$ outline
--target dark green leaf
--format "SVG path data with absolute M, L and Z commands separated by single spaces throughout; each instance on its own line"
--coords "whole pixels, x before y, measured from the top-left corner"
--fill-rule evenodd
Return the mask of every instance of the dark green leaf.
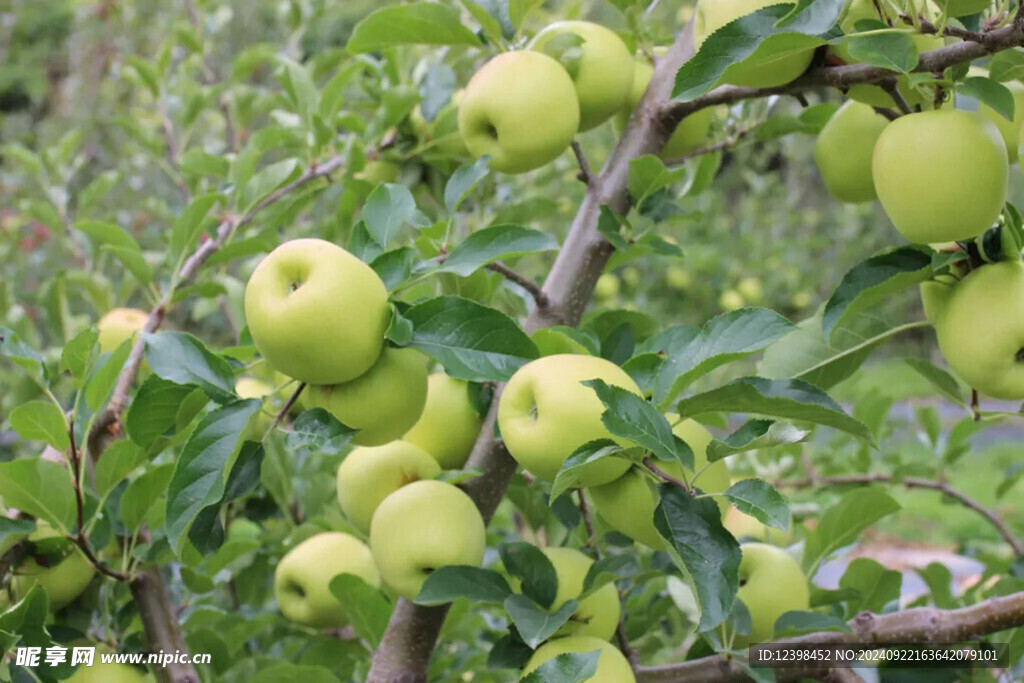
M 661 460 L 679 462 L 692 470 L 693 464 L 693 454 L 677 447 L 676 439 L 666 418 L 651 404 L 638 395 L 620 387 L 609 385 L 598 379 L 581 382 L 593 389 L 606 408 L 601 418 L 604 425 L 612 434 L 628 440 L 652 452 L 655 457 Z
M 62 410 L 58 406 L 48 401 L 37 400 L 24 403 L 15 408 L 9 415 L 9 425 L 23 440 L 44 442 L 61 452 L 66 451 L 70 445 L 67 423 Z
M 908 74 L 917 67 L 919 59 L 918 51 L 912 35 L 895 29 L 891 31 L 885 30 L 874 31 L 866 35 L 851 35 L 845 41 L 851 55 L 861 62 L 901 73 Z
M 508 597 L 504 602 L 505 608 L 524 641 L 531 647 L 535 648 L 550 637 L 567 622 L 578 607 L 578 602 L 573 599 L 566 601 L 555 613 L 550 613 L 537 605 L 525 595 L 518 594 Z
M 360 577 L 350 574 L 340 574 L 332 579 L 329 586 L 332 594 L 343 604 L 357 637 L 364 639 L 374 648 L 380 643 L 387 626 L 391 614 L 392 606 L 380 590 L 369 585 Z
M 591 680 L 597 671 L 599 658 L 601 654 L 600 650 L 585 652 L 574 652 L 560 654 L 546 661 L 525 677 L 521 679 L 521 683 L 579 683 Z
M 489 155 L 484 155 L 473 162 L 462 165 L 451 175 L 445 187 L 444 194 L 444 203 L 450 214 L 454 213 L 475 186 L 489 174 Z
M 901 506 L 883 490 L 875 488 L 861 488 L 848 493 L 822 515 L 817 526 L 807 537 L 803 557 L 803 566 L 808 576 L 813 576 L 816 569 L 834 551 L 854 543 L 864 530 L 882 518 L 899 510 Z
M 585 470 L 586 466 L 603 459 L 621 453 L 623 448 L 607 438 L 588 442 L 582 445 L 566 458 L 551 485 L 550 499 L 554 501 L 563 493 L 568 490 L 578 488 L 579 481 Z
M 416 212 L 416 203 L 407 187 L 396 184 L 382 184 L 372 191 L 363 209 L 363 220 L 370 235 L 381 248 L 386 249 L 391 241 L 396 237 L 400 228 L 413 219 Z
M 296 452 L 302 449 L 325 455 L 336 455 L 346 446 L 355 434 L 355 430 L 344 425 L 330 413 L 322 408 L 313 408 L 302 413 L 296 420 L 286 438 L 286 446 L 291 452 Z
M 986 105 L 1009 121 L 1013 121 L 1015 116 L 1015 98 L 1008 88 L 992 78 L 972 76 L 957 84 L 958 93 L 971 97 Z
M 559 244 L 549 235 L 539 231 L 515 225 L 493 225 L 473 233 L 456 246 L 442 264 L 438 267 L 436 272 L 451 272 L 466 278 L 480 268 L 495 261 L 538 252 L 557 250 Z
M 498 548 L 506 572 L 521 580 L 521 593 L 540 604 L 544 608 L 550 607 L 556 596 L 558 584 L 557 573 L 547 556 L 537 547 L 525 542 L 504 543 Z
M 925 378 L 942 394 L 957 404 L 962 406 L 966 405 L 964 401 L 963 392 L 960 384 L 949 372 L 937 367 L 925 358 L 908 357 L 903 359 L 905 363 Z
M 512 592 L 503 576 L 495 571 L 472 566 L 445 566 L 437 569 L 429 575 L 420 590 L 415 602 L 422 605 L 437 605 L 449 603 L 464 597 L 474 603 L 502 603 Z
M 97 495 L 102 498 L 129 475 L 133 470 L 145 460 L 145 455 L 141 448 L 130 441 L 122 439 L 111 442 L 96 465 L 95 482 L 95 487 Z
M 162 332 L 144 335 L 146 346 L 146 359 L 154 374 L 164 379 L 180 385 L 193 385 L 203 389 L 211 399 L 221 404 L 234 400 L 234 374 L 230 364 L 227 360 L 209 351 L 203 343 L 190 334 L 178 332 Z
M 780 616 L 775 623 L 775 631 L 779 636 L 792 635 L 798 635 L 806 633 L 826 631 L 851 632 L 850 627 L 841 619 L 836 616 L 807 611 L 788 611 Z
M 137 530 L 143 522 L 151 509 L 164 495 L 170 482 L 174 468 L 174 464 L 166 464 L 146 469 L 138 478 L 128 484 L 120 498 L 120 515 L 122 523 L 130 535 Z
M 430 2 L 418 2 L 407 5 L 386 7 L 378 9 L 360 21 L 353 30 L 346 47 L 352 54 L 376 51 L 388 46 L 408 44 L 451 45 L 479 46 L 479 41 L 475 34 L 460 23 L 458 10 L 451 6 Z
M 396 290 L 408 281 L 411 276 L 418 254 L 413 247 L 402 247 L 397 249 L 386 251 L 373 259 L 370 265 L 384 283 L 389 292 Z
M 840 588 L 854 590 L 858 597 L 849 601 L 848 614 L 855 614 L 865 610 L 881 614 L 889 603 L 899 600 L 901 593 L 902 575 L 899 571 L 888 569 L 871 558 L 859 557 L 850 562 L 839 582 Z
M 788 504 L 784 497 L 767 482 L 757 479 L 744 479 L 731 486 L 723 495 L 741 512 L 754 517 L 766 525 L 782 530 L 787 530 L 791 522 L 791 515 Z
M 810 435 L 808 431 L 799 429 L 790 424 L 760 419 L 754 419 L 747 422 L 723 440 L 714 439 L 708 446 L 706 455 L 709 462 L 715 462 L 731 455 L 775 446 L 802 442 Z
M 147 378 L 138 391 L 125 416 L 125 428 L 130 439 L 141 446 L 148 447 L 154 441 L 175 426 L 177 415 L 183 401 L 194 389 L 189 385 L 183 385 L 154 375 Z
M 124 342 L 116 349 L 103 358 L 91 374 L 86 384 L 85 392 L 86 402 L 89 408 L 95 411 L 99 409 L 111 394 L 120 374 L 125 366 L 134 342 L 130 339 Z

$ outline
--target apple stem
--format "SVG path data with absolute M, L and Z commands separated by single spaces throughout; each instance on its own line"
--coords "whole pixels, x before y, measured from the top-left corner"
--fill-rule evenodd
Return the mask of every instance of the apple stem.
M 273 427 L 275 429 L 280 426 L 284 419 L 292 408 L 293 408 L 299 397 L 307 385 L 305 382 L 301 382 L 282 408 L 277 415 L 274 422 Z
M 657 466 L 649 456 L 643 460 L 644 466 L 651 472 L 661 479 L 666 483 L 672 484 L 680 488 L 692 496 L 693 492 L 692 488 L 685 480 L 679 479 L 668 474 Z

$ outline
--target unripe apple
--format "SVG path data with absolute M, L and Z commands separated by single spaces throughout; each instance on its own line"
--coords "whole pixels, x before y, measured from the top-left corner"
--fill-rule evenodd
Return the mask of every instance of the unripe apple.
M 548 54 L 558 59 L 558 55 L 550 54 L 551 46 L 561 36 L 569 35 L 581 38 L 582 44 L 573 47 L 579 51 L 578 58 L 562 60 L 574 83 L 580 114 L 579 130 L 584 131 L 594 128 L 622 109 L 630 93 L 634 75 L 631 56 L 625 44 L 617 34 L 601 25 L 584 21 L 561 21 L 550 25 L 536 35 L 529 45 L 530 49 Z
M 692 276 L 686 269 L 676 266 L 668 268 L 665 272 L 666 284 L 671 288 L 677 291 L 684 291 L 689 288 L 692 283 Z
M 229 541 L 259 541 L 263 535 L 263 528 L 256 522 L 247 518 L 240 517 L 231 521 L 228 526 L 225 538 Z
M 536 476 L 547 481 L 553 480 L 567 457 L 586 442 L 599 439 L 613 439 L 626 446 L 630 443 L 611 434 L 600 420 L 605 408 L 593 389 L 580 383 L 587 380 L 598 379 L 642 396 L 641 391 L 632 378 L 614 363 L 598 357 L 570 354 L 557 354 L 532 361 L 521 368 L 510 379 L 500 397 L 497 418 L 501 435 L 510 454 L 522 466 Z M 600 485 L 617 479 L 629 468 L 629 462 L 622 458 L 607 458 L 585 467 L 580 479 L 580 486 L 585 487 Z
M 919 286 L 919 291 L 921 296 L 923 311 L 927 320 L 934 325 L 941 311 L 944 310 L 954 290 L 954 283 L 936 278 L 923 282 Z
M 872 160 L 875 143 L 889 122 L 885 117 L 879 114 L 870 106 L 852 100 L 845 103 L 833 116 L 821 131 L 815 144 L 815 159 L 823 180 L 830 193 L 837 199 L 844 202 L 855 203 L 872 201 L 877 197 L 872 174 Z
M 398 179 L 402 168 L 397 164 L 391 161 L 390 160 L 368 160 L 365 165 L 362 171 L 358 172 L 355 177 L 375 185 L 386 183 L 395 183 Z
M 947 109 L 910 114 L 891 122 L 882 133 L 875 146 L 872 166 L 875 187 L 883 207 L 896 229 L 911 242 L 920 244 L 973 238 L 991 227 L 1000 215 L 1007 195 L 1008 162 L 1005 144 L 994 125 L 975 112 Z
M 524 677 L 536 669 L 545 662 L 562 654 L 600 651 L 595 675 L 585 679 L 583 683 L 635 683 L 636 679 L 628 660 L 617 648 L 605 640 L 588 636 L 570 636 L 549 641 L 537 648 L 521 672 Z
M 135 666 L 116 662 L 102 663 L 100 655 L 107 648 L 97 647 L 92 666 L 79 665 L 70 678 L 66 679 L 66 683 L 146 683 L 154 680 L 152 675 Z
M 733 289 L 728 289 L 721 294 L 718 300 L 719 307 L 724 311 L 730 311 L 742 308 L 745 304 L 743 296 L 737 291 Z
M 346 426 L 359 430 L 353 439 L 356 444 L 367 446 L 380 445 L 399 438 L 419 419 L 425 404 L 427 392 L 427 371 L 425 358 L 416 349 L 386 347 L 370 370 L 354 380 L 339 384 L 307 387 L 307 405 L 311 408 L 319 407 L 328 411 Z
M 762 281 L 756 277 L 743 277 L 737 284 L 737 289 L 743 298 L 746 304 L 753 305 L 761 302 L 764 295 Z
M 706 142 L 714 113 L 713 108 L 704 108 L 684 118 L 679 124 L 658 155 L 664 159 L 675 159 L 695 150 Z M 613 117 L 613 125 L 617 135 L 621 135 L 625 128 L 631 115 L 641 100 L 652 77 L 654 68 L 645 55 L 639 55 L 633 60 L 634 68 L 632 87 L 624 107 Z M 659 56 L 664 50 L 656 47 L 655 54 Z
M 760 543 L 741 544 L 742 557 L 739 569 L 740 586 L 737 596 L 746 606 L 750 614 L 752 625 L 750 634 L 745 636 L 736 634 L 733 643 L 733 648 L 741 648 L 753 643 L 761 643 L 772 639 L 776 621 L 784 612 L 809 610 L 809 590 L 807 581 L 797 561 L 783 549 Z
M 664 540 L 654 525 L 654 516 L 659 500 L 654 480 L 636 466 L 618 479 L 610 483 L 589 489 L 589 493 L 602 517 L 609 526 L 640 543 L 655 549 L 661 549 L 664 545 Z M 694 484 L 704 492 L 719 493 L 729 488 L 730 480 L 726 464 L 721 460 L 707 466 L 706 450 L 713 437 L 703 426 L 692 420 L 685 420 L 674 426 L 673 432 L 689 445 L 694 455 L 695 468 L 703 471 Z M 695 473 L 678 463 L 658 462 L 657 467 L 675 478 L 691 480 Z M 719 498 L 718 505 L 723 514 L 729 507 L 728 501 Z
M 723 526 L 735 537 L 740 540 L 747 538 L 777 546 L 785 546 L 790 542 L 791 532 L 767 526 L 754 517 L 741 512 L 738 508 L 729 508 L 723 520 Z
M 373 587 L 380 586 L 380 577 L 368 547 L 353 536 L 338 532 L 327 532 L 314 535 L 293 548 L 279 563 L 275 571 L 274 590 L 277 601 L 283 615 L 291 621 L 315 628 L 340 628 L 349 624 L 349 617 L 346 608 L 331 592 L 329 587 L 333 578 L 340 574 L 354 574 Z
M 728 67 L 722 75 L 721 82 L 748 87 L 773 87 L 788 83 L 802 74 L 810 64 L 814 52 L 813 48 L 797 51 L 781 50 L 768 38 L 747 58 Z M 694 33 L 695 47 L 699 49 L 708 36 L 733 21 L 761 9 L 778 4 L 777 0 L 700 0 L 694 18 Z
M 383 347 L 385 331 L 390 321 L 386 286 L 370 267 L 342 248 L 321 239 L 298 239 L 283 243 L 262 260 L 251 275 L 245 290 L 245 315 L 255 346 L 272 367 L 292 378 L 311 384 L 335 384 L 352 380 L 364 374 L 374 365 Z
M 961 379 L 984 395 L 1003 400 L 1024 400 L 1024 263 L 1018 260 L 982 265 L 953 287 L 944 306 L 933 312 L 939 347 L 950 366 Z
M 612 638 L 617 628 L 621 611 L 618 593 L 614 583 L 607 583 L 580 601 L 577 609 L 566 623 L 556 631 L 555 636 L 591 636 L 607 640 Z M 548 611 L 554 612 L 571 599 L 578 600 L 584 588 L 584 582 L 594 560 L 578 550 L 565 547 L 548 547 L 541 550 L 553 566 L 557 575 L 557 593 Z M 513 588 L 519 591 L 520 584 L 519 579 L 513 579 Z
M 478 566 L 482 563 L 486 544 L 485 525 L 478 509 L 469 496 L 455 486 L 435 480 L 414 482 L 400 488 L 385 498 L 373 516 L 370 532 L 370 546 L 382 578 L 397 594 L 409 600 L 415 599 L 428 575 L 435 570 L 445 566 Z
M 594 294 L 596 298 L 603 301 L 615 298 L 621 292 L 621 284 L 619 279 L 615 274 L 609 273 L 604 273 L 599 278 L 595 285 Z
M 336 478 L 338 500 L 345 515 L 354 526 L 364 533 L 368 533 L 374 513 L 382 501 L 397 489 L 416 481 L 434 479 L 442 469 L 431 455 L 417 446 L 406 441 L 393 441 L 381 446 L 355 448 L 338 467 Z
M 273 392 L 273 388 L 267 383 L 255 378 L 249 377 L 240 377 L 236 380 L 235 387 L 235 391 L 238 396 L 243 399 L 261 399 L 269 395 Z
M 63 535 L 47 523 L 38 520 L 36 530 L 26 538 L 31 543 L 39 544 L 37 554 L 26 559 L 14 568 L 10 586 L 14 602 L 22 600 L 33 586 L 37 585 L 48 594 L 50 611 L 57 611 L 74 601 L 87 587 L 96 573 L 94 567 L 76 546 L 68 547 L 57 540 Z M 50 551 L 58 555 L 67 552 L 65 557 L 52 559 L 46 556 Z
M 1018 147 L 1020 134 L 1024 123 L 1024 84 L 1018 81 L 1008 81 L 1001 83 L 1012 93 L 1014 102 L 1014 117 L 1012 121 L 1007 119 L 983 102 L 979 104 L 978 112 L 996 126 L 1006 145 L 1009 163 L 1014 163 L 1018 161 Z M 982 69 L 971 68 L 972 75 L 987 77 L 988 73 Z
M 458 110 L 459 133 L 473 156 L 491 155 L 490 168 L 507 173 L 521 173 L 536 169 L 554 160 L 567 149 L 579 127 L 580 113 L 573 81 L 563 67 L 551 57 L 528 49 L 499 54 L 477 71 L 465 88 Z
M 436 373 L 429 376 L 426 401 L 420 418 L 404 436 L 404 440 L 421 448 L 432 456 L 443 469 L 460 469 L 465 465 L 481 429 L 482 418 L 470 400 L 470 386 L 464 381 L 455 379 L 443 373 Z
M 98 342 L 101 353 L 111 352 L 118 347 L 126 340 L 135 337 L 143 328 L 148 318 L 148 313 L 139 309 L 129 308 L 113 308 L 97 322 L 98 334 Z

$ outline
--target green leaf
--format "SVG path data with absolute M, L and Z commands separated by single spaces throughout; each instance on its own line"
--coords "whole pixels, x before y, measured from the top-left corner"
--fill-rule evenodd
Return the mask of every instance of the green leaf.
M 601 205 L 599 209 L 599 214 L 597 228 L 599 233 L 604 236 L 615 249 L 621 251 L 625 251 L 629 249 L 630 245 L 622 234 L 623 220 L 618 216 L 606 205 Z
M 301 172 L 299 159 L 292 157 L 269 165 L 261 169 L 245 182 L 242 192 L 238 193 L 240 207 L 244 209 L 242 213 L 247 214 L 251 212 L 253 208 L 268 197 L 272 192 L 288 182 L 298 177 Z
M 654 401 L 662 407 L 674 398 L 694 380 L 723 365 L 749 356 L 764 349 L 793 330 L 794 325 L 776 312 L 762 308 L 744 308 L 719 315 L 706 323 L 698 335 L 686 343 L 664 349 L 667 356 L 659 371 L 654 387 Z
M 907 75 L 917 67 L 919 60 L 918 51 L 912 35 L 903 31 L 895 29 L 874 31 L 867 35 L 851 35 L 845 41 L 851 55 L 861 62 Z
M 145 260 L 137 242 L 129 233 L 117 225 L 112 223 L 94 220 L 87 220 L 76 223 L 74 227 L 87 235 L 96 248 L 111 252 L 144 286 L 152 282 L 153 274 L 152 269 Z
M 599 658 L 601 654 L 600 650 L 585 652 L 574 652 L 560 654 L 546 661 L 522 679 L 520 683 L 579 683 L 591 680 L 597 671 Z
M 11 519 L 5 516 L 0 515 L 0 555 L 6 554 L 15 545 L 22 540 L 28 537 L 36 528 L 36 521 L 29 519 Z M 0 649 L 0 654 L 2 654 L 2 649 Z
M 191 148 L 182 156 L 181 169 L 183 173 L 199 176 L 208 176 L 223 180 L 227 179 L 230 169 L 230 162 L 222 156 L 211 154 L 197 148 Z
M 804 421 L 831 427 L 847 433 L 873 446 L 874 442 L 869 429 L 862 423 L 843 412 L 842 408 L 817 387 L 798 380 L 771 380 L 754 377 L 748 377 L 736 380 L 718 388 L 686 398 L 678 403 L 675 410 L 680 416 L 689 417 L 712 412 L 747 413 L 771 417 Z
M 965 406 L 964 394 L 960 384 L 955 377 L 948 372 L 934 365 L 925 358 L 908 357 L 903 359 L 905 363 L 926 379 L 943 395 L 959 405 Z
M 758 52 L 756 58 L 777 58 L 782 55 L 811 50 L 831 40 L 838 33 L 831 31 L 845 8 L 846 0 L 819 0 L 791 17 L 792 4 L 778 5 L 762 9 L 725 25 L 706 39 L 697 54 L 682 66 L 676 76 L 672 94 L 673 101 L 690 101 L 708 91 L 729 67 Z
M 787 502 L 784 497 L 767 482 L 757 479 L 745 479 L 738 482 L 725 491 L 724 495 L 740 512 L 754 517 L 764 524 L 784 531 L 789 528 L 791 521 L 791 513 Z
M 181 384 L 152 375 L 143 382 L 127 411 L 124 422 L 128 437 L 139 446 L 147 447 L 175 426 L 178 412 L 182 402 L 195 389 L 189 384 Z
M 14 409 L 10 414 L 9 421 L 11 428 L 23 439 L 29 441 L 40 441 L 49 445 L 61 452 L 65 452 L 70 446 L 67 423 L 63 411 L 56 405 L 48 401 L 35 400 L 23 404 Z
M 345 48 L 352 54 L 370 52 L 394 45 L 410 44 L 479 46 L 480 42 L 474 33 L 460 23 L 458 10 L 451 6 L 430 2 L 419 2 L 406 5 L 386 7 L 376 10 L 356 24 Z
M 257 400 L 243 400 L 218 407 L 203 418 L 190 436 L 177 459 L 167 495 L 166 523 L 168 539 L 176 552 L 180 552 L 188 530 L 199 511 L 221 499 L 225 490 L 226 476 L 242 444 L 242 435 L 246 433 L 252 420 L 261 408 L 261 402 Z
M 883 490 L 875 488 L 863 488 L 849 492 L 835 504 L 827 509 L 821 517 L 817 526 L 809 535 L 806 540 L 802 563 L 807 576 L 813 576 L 820 564 L 834 551 L 852 544 L 863 531 L 879 520 L 899 510 L 901 506 Z
M 120 500 L 120 514 L 122 523 L 129 533 L 134 533 L 145 520 L 150 511 L 160 500 L 166 492 L 174 471 L 174 465 L 170 463 L 149 468 L 137 478 L 129 483 L 122 494 Z
M 988 66 L 990 78 L 1002 82 L 1024 79 L 1024 53 L 1019 50 L 1005 50 L 993 56 Z
M 507 598 L 504 602 L 504 606 L 522 638 L 531 648 L 535 648 L 541 643 L 548 639 L 560 628 L 566 623 L 578 607 L 578 602 L 574 599 L 569 600 L 553 613 L 544 610 L 523 594 L 515 594 Z
M 655 527 L 688 572 L 701 608 L 700 631 L 708 630 L 724 622 L 732 611 L 739 585 L 740 546 L 722 525 L 721 512 L 717 504 L 710 498 L 696 499 L 675 485 L 666 484 L 659 487 L 660 501 L 654 515 Z
M 784 613 L 776 620 L 774 628 L 776 634 L 783 636 L 825 631 L 845 632 L 850 633 L 851 629 L 844 620 L 832 615 L 808 611 L 789 611 Z
M 806 440 L 809 434 L 807 430 L 800 429 L 790 424 L 758 419 L 754 419 L 747 422 L 723 440 L 713 439 L 708 446 L 706 455 L 709 462 L 714 462 L 735 454 L 787 444 L 798 443 Z
M 401 227 L 412 220 L 417 210 L 415 201 L 407 187 L 396 184 L 383 184 L 376 187 L 369 196 L 363 209 L 363 220 L 370 235 L 381 248 L 387 249 L 388 245 L 396 236 Z
M 614 435 L 627 439 L 649 451 L 660 460 L 679 462 L 692 470 L 693 464 L 693 455 L 691 450 L 678 447 L 676 438 L 668 421 L 656 408 L 642 397 L 618 386 L 611 386 L 599 379 L 592 379 L 581 383 L 593 389 L 606 408 L 601 417 L 603 425 Z
M 27 372 L 30 376 L 48 384 L 48 378 L 45 363 L 41 354 L 23 343 L 13 331 L 7 328 L 0 327 L 0 351 L 4 356 Z
M 323 455 L 338 455 L 354 436 L 356 430 L 345 426 L 330 413 L 322 408 L 314 408 L 302 413 L 296 420 L 286 438 L 286 446 L 289 451 L 297 452 L 303 449 Z
M 453 173 L 446 184 L 444 192 L 444 203 L 449 213 L 454 213 L 476 185 L 488 175 L 490 156 L 485 154 L 473 162 L 462 165 Z
M 89 326 L 81 331 L 65 344 L 61 356 L 61 368 L 70 372 L 74 380 L 75 386 L 81 388 L 90 368 L 98 338 L 98 330 L 93 326 Z
M 412 306 L 404 312 L 403 317 L 413 324 L 414 332 L 409 345 L 420 350 L 436 359 L 452 377 L 474 382 L 495 381 L 507 381 L 515 371 L 527 362 L 538 357 L 538 351 L 535 345 L 520 327 L 506 314 L 470 300 L 452 296 L 441 296 Z
M 29 458 L 0 463 L 0 496 L 7 507 L 17 509 L 29 515 L 43 519 L 58 529 L 71 530 L 75 524 L 75 497 L 69 472 L 64 466 L 41 458 Z
M 1015 116 L 1015 98 L 1008 88 L 992 78 L 972 76 L 957 84 L 958 94 L 969 96 L 988 106 L 1009 121 L 1013 121 Z
M 899 600 L 902 586 L 902 572 L 888 569 L 871 558 L 859 557 L 850 562 L 839 581 L 839 588 L 854 590 L 859 597 L 848 602 L 848 614 L 855 614 L 865 610 L 881 614 L 888 604 Z
M 138 466 L 145 461 L 145 454 L 140 447 L 128 440 L 120 439 L 110 443 L 96 464 L 95 483 L 96 495 L 101 498 L 105 497 Z
M 207 217 L 212 208 L 225 199 L 224 195 L 218 194 L 206 194 L 195 197 L 183 211 L 178 215 L 172 226 L 170 240 L 172 253 L 176 256 L 194 247 L 196 242 L 204 227 L 213 224 L 213 220 L 207 221 Z M 226 171 L 227 161 L 220 157 L 216 158 L 224 162 Z
M 152 62 L 136 56 L 128 56 L 125 60 L 128 65 L 137 73 L 143 83 L 150 91 L 154 97 L 159 97 L 160 91 L 160 80 L 156 66 Z
M 916 572 L 926 583 L 936 606 L 941 609 L 951 609 L 962 606 L 953 595 L 951 591 L 952 581 L 952 575 L 948 567 L 938 562 L 933 562 L 922 569 L 917 569 Z
M 521 580 L 520 592 L 546 609 L 551 606 L 557 594 L 558 580 L 557 574 L 549 559 L 537 546 L 524 542 L 503 543 L 498 549 L 505 570 L 512 576 Z
M 130 339 L 125 341 L 116 349 L 108 354 L 92 372 L 86 384 L 85 390 L 86 404 L 94 411 L 98 410 L 110 395 L 123 369 L 130 354 L 134 342 Z
M 532 253 L 557 250 L 558 244 L 553 237 L 543 232 L 516 225 L 493 225 L 473 233 L 467 237 L 454 248 L 444 262 L 437 268 L 436 272 L 449 272 L 466 277 L 488 264 L 500 260 Z
M 396 290 L 408 281 L 412 274 L 414 265 L 419 255 L 416 249 L 407 246 L 384 252 L 376 257 L 369 264 L 384 283 L 389 292 Z
M 890 251 L 870 257 L 847 272 L 842 281 L 825 306 L 822 322 L 826 339 L 830 338 L 833 330 L 850 316 L 866 309 L 888 296 L 932 277 L 931 254 L 914 247 L 901 247 Z
M 621 578 L 632 578 L 641 574 L 641 566 L 638 556 L 631 553 L 604 555 L 593 563 L 584 579 L 582 592 L 578 598 L 581 600 L 607 584 Z
M 415 602 L 421 605 L 437 605 L 449 603 L 461 598 L 465 598 L 474 603 L 502 603 L 512 592 L 505 578 L 495 571 L 472 566 L 445 566 L 437 569 L 429 575 L 420 590 Z
M 339 574 L 330 581 L 329 588 L 331 592 L 344 606 L 356 636 L 367 641 L 374 649 L 378 646 L 386 630 L 391 613 L 392 607 L 385 595 L 378 589 L 370 585 L 360 577 L 352 574 Z
M 655 192 L 685 178 L 687 174 L 687 167 L 676 168 L 670 171 L 665 166 L 661 159 L 654 155 L 648 154 L 632 160 L 629 165 L 628 184 L 628 189 L 635 205 L 640 205 L 644 200 Z
M 210 398 L 219 403 L 226 403 L 235 399 L 234 386 L 234 374 L 229 362 L 208 350 L 202 342 L 190 334 L 179 332 L 161 332 L 144 335 L 146 347 L 145 356 L 152 371 L 157 376 L 180 385 L 193 385 L 202 389 Z
M 575 450 L 566 458 L 552 483 L 549 500 L 552 504 L 567 490 L 578 488 L 580 479 L 589 465 L 605 458 L 620 454 L 624 450 L 616 443 L 608 439 L 600 439 L 585 443 Z

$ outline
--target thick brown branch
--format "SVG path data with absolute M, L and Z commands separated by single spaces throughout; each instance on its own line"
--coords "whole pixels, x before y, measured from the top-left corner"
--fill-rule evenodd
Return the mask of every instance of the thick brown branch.
M 1024 592 L 1002 597 L 996 597 L 962 609 L 944 610 L 933 608 L 919 608 L 884 615 L 862 612 L 849 622 L 852 632 L 819 632 L 785 640 L 786 644 L 807 645 L 841 644 L 866 646 L 876 648 L 895 643 L 950 643 L 961 642 L 1013 628 L 1024 626 Z M 639 670 L 637 680 L 641 683 L 735 683 L 749 680 L 739 659 L 712 656 L 665 666 L 643 667 Z M 809 669 L 797 670 L 775 670 L 777 681 L 799 680 L 809 675 Z
M 177 620 L 177 613 L 170 601 L 164 580 L 159 568 L 149 567 L 139 572 L 131 581 L 129 585 L 142 622 L 151 653 L 164 652 L 164 653 L 187 652 L 188 648 Z M 155 669 L 161 683 L 200 683 L 200 679 L 192 664 L 170 663 L 169 665 Z
M 879 473 L 877 474 L 825 476 L 815 475 L 805 479 L 775 481 L 776 487 L 791 488 L 805 488 L 814 486 L 867 485 L 878 483 L 888 483 L 901 485 L 909 489 L 926 489 L 938 491 L 954 499 L 983 517 L 992 525 L 1009 545 L 1016 555 L 1020 556 L 1024 555 L 1024 541 L 1016 536 L 1005 521 L 996 512 L 943 481 L 912 477 L 897 478 L 887 474 Z

